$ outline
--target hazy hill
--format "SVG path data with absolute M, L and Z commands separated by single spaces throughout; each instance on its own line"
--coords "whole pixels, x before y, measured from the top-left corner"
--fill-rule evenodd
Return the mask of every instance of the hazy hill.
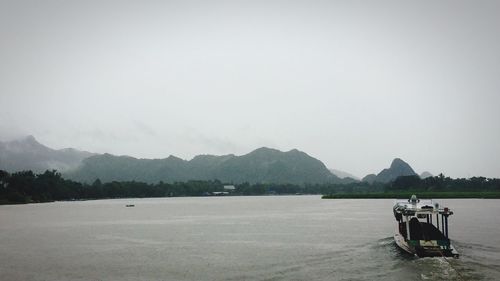
M 70 148 L 62 149 L 58 150 L 52 149 L 41 144 L 32 136 L 17 140 L 4 142 L 0 142 L 0 169 L 12 172 L 24 170 L 31 170 L 37 172 L 42 172 L 46 170 L 50 170 L 55 169 L 59 171 L 65 171 L 77 168 L 82 160 L 95 154 Z
M 229 155 L 220 156 L 208 155 L 199 155 L 188 161 L 171 156 L 164 159 L 140 159 L 124 156 L 114 156 L 109 154 L 97 155 L 85 159 L 79 169 L 65 175 L 68 177 L 80 181 L 91 182 L 98 178 L 104 182 L 115 181 L 141 181 L 153 183 L 160 181 L 169 182 L 193 180 L 209 180 L 216 179 L 226 182 L 240 183 L 244 182 L 255 183 L 291 183 L 295 184 L 310 183 L 341 182 L 342 180 L 331 174 L 322 162 L 298 150 L 293 150 L 286 152 L 263 147 L 241 156 Z
M 368 175 L 364 177 L 363 177 L 362 181 L 371 184 L 374 182 L 375 182 L 377 175 L 373 174 L 370 174 Z
M 390 182 L 396 179 L 397 177 L 402 176 L 417 175 L 414 171 L 410 166 L 410 165 L 405 162 L 399 158 L 395 158 L 392 162 L 390 167 L 382 170 L 373 180 L 372 176 L 371 179 L 375 182 L 385 183 Z
M 433 176 L 430 172 L 426 171 L 425 171 L 421 173 L 420 178 L 423 179 L 430 177 L 434 177 Z
M 330 172 L 338 177 L 342 179 L 349 178 L 360 181 L 360 178 L 351 174 L 347 172 L 335 169 L 329 169 Z

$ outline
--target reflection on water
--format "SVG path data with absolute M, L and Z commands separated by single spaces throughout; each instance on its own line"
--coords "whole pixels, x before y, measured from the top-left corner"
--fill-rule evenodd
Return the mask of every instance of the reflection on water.
M 498 200 L 442 200 L 456 212 L 450 224 L 450 234 L 454 244 L 461 255 L 461 259 L 429 258 L 418 259 L 398 249 L 392 238 L 395 223 L 392 213 L 393 200 L 321 200 L 319 196 L 272 196 L 266 197 L 172 198 L 150 199 L 103 200 L 80 202 L 62 202 L 16 206 L 0 206 L 0 272 L 3 280 L 403 280 L 500 280 L 500 247 L 500 224 L 497 217 L 489 214 L 500 214 Z M 125 204 L 135 204 L 135 208 L 126 208 Z

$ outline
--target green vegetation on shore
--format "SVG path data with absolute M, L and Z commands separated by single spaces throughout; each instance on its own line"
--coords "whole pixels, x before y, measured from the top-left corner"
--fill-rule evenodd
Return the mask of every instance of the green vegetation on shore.
M 417 194 L 419 198 L 500 198 L 500 179 L 479 177 L 452 179 L 441 174 L 435 177 L 430 177 L 422 179 L 418 176 L 402 176 L 397 178 L 393 181 L 385 184 L 380 184 L 374 183 L 371 188 L 367 189 L 347 190 L 325 194 L 322 198 L 327 199 L 354 198 L 408 198 L 413 194 Z
M 43 202 L 49 202 L 57 200 L 80 200 L 114 198 L 174 197 L 181 196 L 206 196 L 225 192 L 224 183 L 218 180 L 192 181 L 169 183 L 159 182 L 154 184 L 132 181 L 119 182 L 115 181 L 103 183 L 99 180 L 95 180 L 92 184 L 81 183 L 65 179 L 56 171 L 47 171 L 38 175 L 30 171 L 11 173 L 0 170 L 0 204 L 17 204 Z M 345 184 L 334 184 L 330 183 L 305 185 L 264 183 L 254 184 L 245 183 L 234 185 L 236 189 L 228 191 L 230 195 L 275 195 L 298 194 L 324 194 L 323 198 L 406 198 L 416 193 L 421 198 L 500 198 L 500 179 L 490 179 L 482 177 L 475 177 L 468 179 L 453 179 L 440 175 L 432 178 L 421 179 L 417 176 L 407 176 L 399 177 L 394 181 L 386 184 L 378 183 L 371 184 L 364 182 L 357 182 Z
M 82 183 L 65 179 L 56 171 L 47 171 L 38 175 L 30 171 L 23 171 L 10 174 L 5 171 L 0 170 L 0 204 L 14 204 L 35 203 L 68 200 L 80 200 L 126 198 L 165 197 L 196 196 L 207 196 L 227 192 L 224 188 L 225 183 L 218 180 L 192 181 L 165 183 L 161 181 L 155 184 L 133 181 L 114 181 L 102 183 L 98 178 L 91 184 Z M 334 192 L 339 189 L 336 185 L 330 184 L 301 185 L 287 184 L 274 184 L 270 183 L 256 184 L 243 183 L 234 185 L 235 189 L 227 193 L 231 195 L 267 195 L 304 194 L 325 194 Z
M 495 199 L 500 199 L 500 192 L 419 192 L 417 191 L 413 192 L 409 192 L 405 191 L 403 192 L 385 192 L 363 193 L 342 193 L 326 195 L 321 196 L 324 199 L 384 199 L 410 198 L 412 194 L 416 194 L 420 198 L 424 199 L 443 198 L 472 198 Z

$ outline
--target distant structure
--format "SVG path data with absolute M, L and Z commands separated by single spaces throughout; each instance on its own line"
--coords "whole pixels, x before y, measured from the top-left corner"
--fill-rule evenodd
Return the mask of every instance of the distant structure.
M 229 195 L 235 191 L 236 189 L 234 185 L 224 185 L 223 187 L 224 191 L 216 191 L 209 193 L 204 194 L 204 195 L 209 196 L 224 196 Z
M 216 196 L 222 196 L 229 195 L 229 192 L 212 192 L 211 195 Z

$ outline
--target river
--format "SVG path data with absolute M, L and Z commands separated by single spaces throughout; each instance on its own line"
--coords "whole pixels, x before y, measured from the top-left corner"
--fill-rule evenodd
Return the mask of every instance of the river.
M 462 199 L 439 200 L 440 204 L 449 206 L 456 214 L 450 218 L 450 238 L 461 255 L 460 259 L 428 258 L 420 259 L 409 256 L 398 249 L 392 238 L 395 222 L 392 212 L 393 199 L 348 199 L 324 200 L 317 196 L 261 196 L 257 197 L 207 197 L 103 200 L 0 206 L 0 280 L 142 280 L 408 280 L 500 280 L 500 200 Z M 124 207 L 133 203 L 136 207 Z

